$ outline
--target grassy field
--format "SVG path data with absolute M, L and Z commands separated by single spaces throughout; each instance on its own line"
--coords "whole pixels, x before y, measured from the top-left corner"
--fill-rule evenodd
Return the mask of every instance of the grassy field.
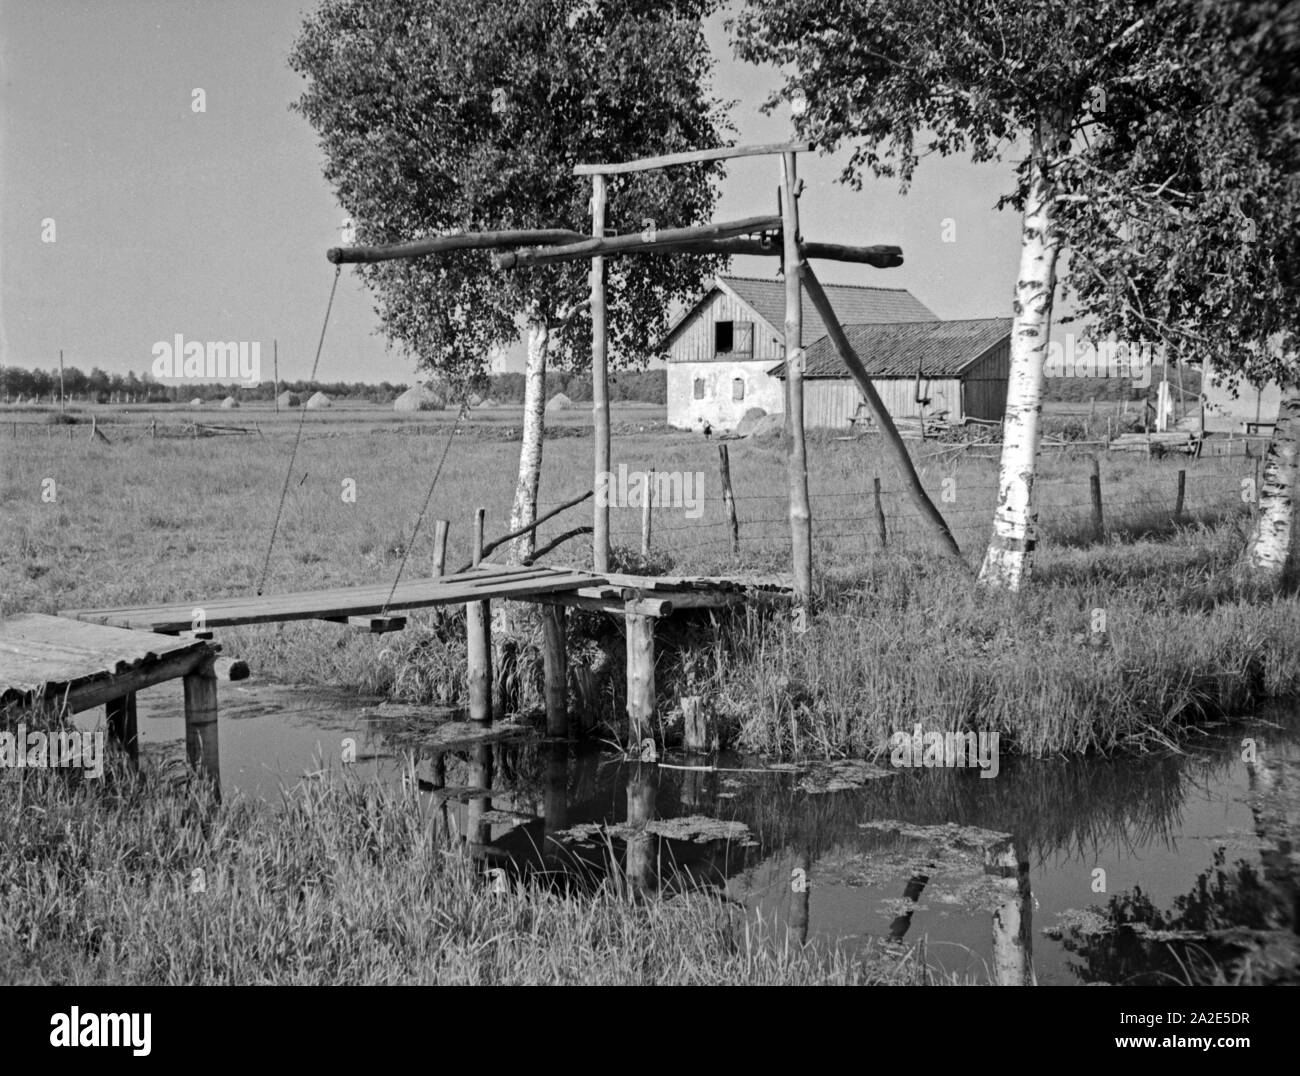
M 880 751 L 891 732 L 920 721 L 935 729 L 997 729 L 1006 748 L 1038 755 L 1140 746 L 1177 738 L 1182 726 L 1226 709 L 1241 709 L 1300 685 L 1300 603 L 1251 593 L 1232 571 L 1249 511 L 1241 492 L 1256 463 L 1246 458 L 1155 460 L 1136 454 L 1102 454 L 1106 538 L 1096 541 L 1088 496 L 1088 455 L 1045 455 L 1038 482 L 1043 534 L 1036 587 L 1020 598 L 977 594 L 970 578 L 939 564 L 872 438 L 851 441 L 818 434 L 809 446 L 820 613 L 802 634 L 781 614 L 750 612 L 669 632 L 661 655 L 660 686 L 666 715 L 681 693 L 712 699 L 733 743 L 762 752 L 871 755 Z M 149 437 L 148 412 L 116 416 L 111 445 L 91 439 L 85 426 L 42 425 L 21 414 L 5 434 L 0 598 L 5 612 L 206 599 L 256 591 L 299 417 L 272 416 L 259 436 Z M 473 507 L 487 508 L 489 535 L 505 530 L 518 456 L 506 417 L 456 433 L 425 524 L 412 544 L 412 529 L 455 418 L 447 412 L 395 422 L 375 408 L 370 426 L 344 411 L 308 415 L 267 577 L 268 592 L 391 580 L 406 552 L 406 579 L 429 571 L 434 517 L 451 519 L 449 568 L 468 562 Z M 680 572 L 785 571 L 788 567 L 784 454 L 779 442 L 731 441 L 731 469 L 740 519 L 740 552 L 732 558 L 723 513 L 715 442 L 663 429 L 653 408 L 616 411 L 615 467 L 698 474 L 704 496 L 698 517 L 678 506 L 655 509 L 652 567 Z M 455 702 L 461 695 L 463 653 L 456 617 L 417 615 L 403 634 L 370 638 L 316 622 L 227 630 L 222 641 L 262 678 L 349 686 L 417 701 Z M 922 476 L 974 567 L 987 539 L 996 484 L 996 453 L 925 444 L 915 449 Z M 574 415 L 546 448 L 543 508 L 590 489 L 590 439 Z M 575 616 L 573 650 L 603 669 L 604 717 L 617 717 L 622 689 L 617 624 Z M 612 510 L 614 540 L 623 565 L 637 567 L 641 511 L 633 507 Z M 590 519 L 585 504 L 545 525 L 540 541 Z M 547 557 L 554 563 L 591 563 L 581 538 Z M 871 488 L 880 475 L 887 541 L 878 538 Z M 524 663 L 524 703 L 536 702 L 539 671 Z M 1184 516 L 1173 520 L 1178 470 L 1187 471 Z M 1104 646 L 1091 636 L 1098 609 L 1105 616 Z

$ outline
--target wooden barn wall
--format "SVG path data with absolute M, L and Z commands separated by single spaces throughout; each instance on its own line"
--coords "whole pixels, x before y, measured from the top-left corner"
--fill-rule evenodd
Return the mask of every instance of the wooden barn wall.
M 717 361 L 721 362 L 744 361 L 752 357 L 731 354 L 715 357 L 713 350 L 715 323 L 719 321 L 747 322 L 753 325 L 753 361 L 761 360 L 776 364 L 784 360 L 783 346 L 757 318 L 752 311 L 725 292 L 720 292 L 684 326 L 669 351 L 668 363 Z
M 832 379 L 816 378 L 805 381 L 805 424 L 808 428 L 835 429 L 849 428 L 852 417 L 858 414 L 860 405 L 864 418 L 868 413 L 857 385 L 852 379 Z M 922 409 L 915 399 L 915 378 L 879 378 L 873 382 L 889 414 L 894 417 L 917 417 Z M 955 379 L 922 379 L 922 390 L 931 400 L 926 413 L 933 415 L 937 410 L 949 409 L 951 418 L 958 419 L 960 408 L 960 383 Z
M 1010 343 L 1008 339 L 990 350 L 966 371 L 964 382 L 964 396 L 961 406 L 964 410 L 964 417 L 998 421 L 1004 418 L 1010 368 Z M 953 418 L 963 417 L 955 414 Z

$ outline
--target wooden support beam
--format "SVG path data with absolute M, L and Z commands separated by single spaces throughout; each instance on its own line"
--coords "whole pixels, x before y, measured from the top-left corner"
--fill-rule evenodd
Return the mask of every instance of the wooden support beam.
M 758 144 L 687 151 L 624 162 L 602 164 L 586 163 L 575 165 L 574 175 L 601 175 L 605 176 L 657 169 L 666 167 L 750 156 L 779 154 L 808 151 L 813 148 L 813 143 L 797 143 Z
M 404 259 L 471 249 L 492 249 L 525 245 L 536 246 L 573 243 L 587 238 L 580 233 L 562 229 L 542 229 L 538 230 L 511 230 L 487 232 L 465 232 L 425 238 L 408 242 L 370 246 L 338 247 L 330 248 L 326 254 L 328 260 L 335 264 L 374 263 L 383 261 Z
M 593 518 L 593 567 L 598 572 L 609 569 L 610 549 L 608 486 L 611 478 L 611 433 L 608 390 L 608 360 L 605 261 L 596 250 L 588 250 L 592 257 L 590 279 L 590 311 L 592 323 L 592 372 L 594 447 L 594 470 L 593 489 L 596 494 Z M 607 180 L 604 174 L 593 174 L 592 179 L 592 244 L 600 245 L 608 242 L 604 237 L 607 189 Z M 567 248 L 572 250 L 584 245 L 578 244 Z
M 566 737 L 568 733 L 567 686 L 566 609 L 559 605 L 544 607 L 542 614 L 543 638 L 544 647 L 543 654 L 547 732 L 550 737 Z
M 576 537 L 586 534 L 594 534 L 594 526 L 580 526 L 565 532 L 543 546 L 535 550 L 532 557 L 526 563 L 531 565 L 543 556 L 552 551 L 560 545 Z
M 783 256 L 783 244 L 781 230 L 765 232 L 758 238 L 740 236 L 720 239 L 665 242 L 660 234 L 654 244 L 632 253 L 669 255 L 687 253 L 739 256 Z M 882 269 L 895 268 L 905 264 L 901 248 L 894 245 L 858 246 L 832 243 L 804 242 L 799 245 L 804 258 L 870 265 Z
M 99 706 L 105 706 L 115 698 L 183 676 L 207 659 L 213 651 L 209 649 L 197 651 L 190 650 L 168 655 L 156 662 L 149 663 L 110 677 L 103 677 L 70 687 L 65 693 L 60 692 L 59 703 L 65 704 L 69 713 L 76 713 Z
M 364 615 L 355 615 L 346 617 L 331 617 L 321 618 L 332 622 L 345 624 L 358 632 L 373 634 L 380 634 L 404 630 L 407 624 L 407 618 L 403 616 L 377 615 L 370 616 Z
M 220 770 L 218 740 L 218 718 L 217 679 L 213 659 L 207 659 L 183 678 L 184 704 L 187 758 L 191 766 L 203 777 L 211 781 L 219 794 L 220 782 Z
M 782 206 L 785 279 L 785 318 L 784 322 L 786 374 L 788 504 L 791 533 L 791 551 L 795 593 L 799 602 L 806 605 L 812 601 L 812 566 L 811 511 L 809 498 L 804 417 L 801 277 L 798 245 L 799 229 L 796 156 L 792 151 L 782 155 Z
M 136 694 L 132 692 L 109 701 L 106 706 L 107 723 L 110 737 L 125 750 L 132 765 L 138 764 L 138 736 Z
M 469 716 L 471 720 L 487 723 L 492 722 L 492 663 L 490 613 L 490 603 L 486 601 L 471 601 L 466 604 L 467 656 L 467 680 Z M 485 508 L 476 509 L 474 527 L 474 566 L 478 566 L 481 556 L 485 515 Z
M 877 425 L 881 430 L 886 450 L 894 461 L 910 498 L 943 551 L 953 559 L 965 566 L 958 546 L 941 514 L 925 492 L 909 454 L 861 359 L 851 345 L 816 275 L 806 263 L 798 263 L 797 268 L 787 263 L 786 272 L 799 271 L 812 303 L 825 324 L 829 338 L 857 383 Z
M 659 618 L 670 616 L 679 607 L 693 607 L 689 596 L 681 596 L 689 599 L 683 603 L 676 595 L 672 600 L 656 598 L 626 599 L 618 594 L 610 592 L 610 588 L 595 587 L 539 596 L 531 600 L 540 604 L 579 609 L 622 616 L 631 611 L 646 617 Z
M 655 708 L 655 619 L 629 610 L 625 616 L 626 642 L 628 736 L 629 749 L 639 752 L 642 740 L 653 736 L 653 719 Z
M 651 250 L 662 244 L 677 244 L 727 238 L 773 230 L 780 227 L 781 217 L 757 216 L 734 221 L 656 231 L 651 237 L 643 233 L 592 238 L 576 243 L 551 247 L 527 248 L 515 251 L 507 251 L 493 256 L 493 263 L 499 270 Z

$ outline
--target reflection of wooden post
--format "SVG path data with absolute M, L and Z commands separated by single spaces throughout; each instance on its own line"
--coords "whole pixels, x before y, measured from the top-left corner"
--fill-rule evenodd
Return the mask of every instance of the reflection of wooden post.
M 470 798 L 466 805 L 466 837 L 470 846 L 488 844 L 488 827 L 484 820 L 484 816 L 491 808 L 491 796 L 485 795 Z M 491 745 L 483 744 L 472 748 L 469 754 L 468 780 L 469 786 L 491 790 L 493 778 Z
M 565 632 L 566 612 L 565 607 L 557 604 L 542 606 L 544 681 L 548 736 L 563 737 L 568 735 L 567 680 L 567 658 Z
M 1020 863 L 1013 844 L 1007 842 L 999 848 L 985 849 L 985 871 L 999 879 L 997 884 L 1005 895 L 993 914 L 993 955 L 995 984 L 1007 986 L 1037 985 L 1032 965 L 1032 901 L 1027 863 Z
M 880 478 L 876 475 L 873 479 L 873 491 L 874 509 L 877 533 L 880 547 L 883 551 L 887 544 L 887 532 L 885 515 L 883 509 Z
M 791 908 L 789 926 L 801 946 L 806 944 L 808 935 L 810 914 L 810 895 L 811 883 L 809 879 L 811 864 L 810 855 L 806 849 L 796 855 L 791 871 Z
M 433 577 L 442 577 L 445 573 L 446 555 L 449 526 L 449 521 L 440 518 L 435 525 L 433 572 Z
M 592 368 L 593 416 L 595 451 L 594 468 L 594 487 L 593 568 L 597 573 L 608 572 L 610 545 L 609 528 L 610 424 L 607 373 L 607 323 L 605 273 L 605 258 L 593 256 L 590 280 L 590 301 L 592 324 Z M 607 183 L 605 175 L 593 174 L 592 179 L 592 235 L 598 238 L 604 235 Z
M 891 923 L 889 935 L 890 939 L 897 941 L 902 939 L 910 926 L 915 910 L 915 906 L 918 902 L 928 880 L 928 876 L 924 874 L 913 874 L 904 888 L 903 899 L 912 905 L 897 916 Z
M 209 657 L 183 679 L 187 758 L 191 766 L 210 780 L 219 792 L 220 774 L 218 740 L 218 724 L 217 681 L 213 658 Z
M 626 840 L 625 871 L 629 892 L 633 894 L 643 893 L 652 888 L 654 882 L 652 849 L 654 837 L 646 828 L 646 824 L 655 818 L 655 789 L 652 778 L 654 767 L 635 763 L 630 769 L 627 787 L 627 823 L 631 831 Z
M 566 743 L 543 744 L 546 757 L 546 782 L 544 796 L 543 817 L 544 837 L 542 849 L 543 856 L 563 854 L 563 846 L 552 846 L 551 835 L 568 827 L 568 769 L 569 749 Z
M 490 609 L 488 601 L 475 601 L 466 604 L 467 656 L 467 685 L 469 700 L 469 716 L 472 721 L 492 722 L 492 690 Z M 485 509 L 478 508 L 475 515 L 473 547 L 473 565 L 477 567 L 481 559 Z
M 625 614 L 626 634 L 627 708 L 629 719 L 629 745 L 637 751 L 642 739 L 651 735 L 655 701 L 654 653 L 655 633 L 655 618 L 629 611 Z
M 723 501 L 726 518 L 731 554 L 734 559 L 738 554 L 738 545 L 739 539 L 737 514 L 729 466 L 729 452 L 728 447 L 724 442 L 718 445 L 720 460 L 720 473 Z
M 802 314 L 796 162 L 795 152 L 782 154 L 782 218 L 785 284 L 785 334 L 787 424 L 790 437 L 787 449 L 792 565 L 796 598 L 802 604 L 808 604 L 812 597 L 811 513 L 809 500 L 804 419 L 803 371 L 804 357 L 801 344 Z
M 136 696 L 133 691 L 125 696 L 109 701 L 106 706 L 108 727 L 110 736 L 125 749 L 132 764 L 138 763 L 138 742 Z
M 644 493 L 642 509 L 641 556 L 643 561 L 648 559 L 650 554 L 654 484 L 656 470 L 652 468 L 648 473 Z

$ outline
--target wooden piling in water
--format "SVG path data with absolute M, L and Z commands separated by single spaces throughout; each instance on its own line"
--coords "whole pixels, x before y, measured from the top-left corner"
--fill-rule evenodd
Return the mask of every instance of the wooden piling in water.
M 220 783 L 220 772 L 218 738 L 217 678 L 214 659 L 208 658 L 183 678 L 184 710 L 187 758 L 190 765 L 202 776 L 211 781 L 219 793 Z
M 631 748 L 639 752 L 642 739 L 653 735 L 652 724 L 655 706 L 655 618 L 630 611 L 625 614 L 626 635 L 627 709 L 629 720 L 628 741 Z
M 729 449 L 725 443 L 720 443 L 718 447 L 720 460 L 720 474 L 723 502 L 726 518 L 731 556 L 735 559 L 739 551 L 739 539 L 738 522 L 729 464 Z
M 548 737 L 566 737 L 568 733 L 566 623 L 566 608 L 561 605 L 542 605 L 544 683 Z
M 492 671 L 490 613 L 489 601 L 473 601 L 466 604 L 468 710 L 470 720 L 487 723 L 492 722 Z M 475 512 L 473 548 L 473 566 L 477 567 L 481 559 L 485 513 L 485 509 L 480 507 Z
M 985 871 L 998 879 L 997 886 L 1004 891 L 1004 898 L 995 909 L 993 915 L 993 961 L 994 983 L 1001 986 L 1036 985 L 1032 962 L 1032 900 L 1027 863 L 1020 861 L 1013 846 L 1009 844 L 999 849 L 988 849 L 985 853 Z

